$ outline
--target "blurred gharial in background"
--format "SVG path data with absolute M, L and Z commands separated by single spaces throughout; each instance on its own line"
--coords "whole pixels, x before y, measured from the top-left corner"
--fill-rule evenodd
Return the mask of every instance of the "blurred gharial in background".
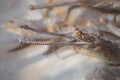
M 13 32 L 16 36 L 12 38 L 6 38 L 9 40 L 6 44 L 8 48 L 8 44 L 12 43 L 12 47 L 5 49 L 6 47 L 5 45 L 4 49 L 6 51 L 0 52 L 10 56 L 12 56 L 8 58 L 12 58 L 14 56 L 13 60 L 9 59 L 11 61 L 10 65 L 15 64 L 15 66 L 10 66 L 15 68 L 19 74 L 16 74 L 18 79 L 21 75 L 23 76 L 22 80 L 33 80 L 31 79 L 40 80 L 95 80 L 120 80 L 120 0 L 65 0 L 47 0 L 43 1 L 31 1 L 25 8 L 26 15 L 24 12 L 24 17 L 18 17 L 14 16 L 8 20 L 5 24 L 1 25 L 1 30 L 11 34 L 11 36 Z M 33 72 L 29 70 L 25 73 L 24 69 L 32 63 L 32 66 L 41 65 L 38 67 L 33 69 Z M 12 75 L 10 79 L 7 80 L 12 80 L 13 75 L 14 71 L 9 73 L 6 69 L 13 69 L 7 67 L 5 70 L 1 70 L 0 73 L 4 72 L 4 75 L 8 74 L 8 73 Z M 4 61 L 0 63 L 5 65 L 9 62 Z M 26 55 L 31 56 L 30 58 L 22 57 Z M 29 73 L 31 73 L 27 75 L 31 77 L 30 78 L 25 76 Z M 33 73 L 38 75 L 30 76 Z M 6 80 L 4 77 L 0 80 Z M 38 15 L 35 20 L 35 15 Z M 29 14 L 33 16 L 30 18 Z M 15 58 L 16 62 L 13 62 Z M 34 62 L 37 65 L 33 65 Z M 3 68 L 0 66 L 1 69 L 5 69 Z M 4 60 L 6 59 L 1 59 Z

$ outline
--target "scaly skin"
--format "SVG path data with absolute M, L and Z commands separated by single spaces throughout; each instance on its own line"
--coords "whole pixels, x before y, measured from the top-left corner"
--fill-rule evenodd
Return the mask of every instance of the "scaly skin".
M 83 50 L 85 50 L 87 55 L 89 55 L 98 59 L 103 62 L 107 65 L 120 66 L 120 49 L 118 44 L 116 43 L 114 43 L 110 41 L 108 41 L 102 38 L 95 35 L 93 36 L 85 38 L 88 40 L 91 40 L 92 44 L 85 46 L 83 44 L 82 49 Z M 75 48 L 79 48 L 77 50 L 81 51 L 79 50 L 81 50 L 78 46 Z M 92 40 L 90 39 L 93 38 Z

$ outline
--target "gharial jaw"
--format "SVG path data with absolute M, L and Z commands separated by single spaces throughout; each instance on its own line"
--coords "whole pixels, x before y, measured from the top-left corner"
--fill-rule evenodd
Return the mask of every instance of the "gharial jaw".
M 18 40 L 20 41 L 20 43 L 24 44 L 28 44 L 43 45 L 64 45 L 71 46 L 77 48 L 78 48 L 78 50 L 84 49 L 85 51 L 86 49 L 87 55 L 89 55 L 95 57 L 101 61 L 108 65 L 114 65 L 112 66 L 120 65 L 120 49 L 118 44 L 111 41 L 109 41 L 105 39 L 101 36 L 93 33 L 93 34 L 84 33 L 83 31 L 79 30 L 80 29 L 74 26 L 75 28 L 75 30 L 74 30 L 72 35 L 65 34 L 55 33 L 45 32 L 41 32 L 32 28 L 29 28 L 31 27 L 24 25 L 26 26 L 22 26 L 21 28 L 26 29 L 37 32 L 38 33 L 42 33 L 55 36 L 56 38 L 54 41 L 52 37 L 52 41 L 38 41 L 27 39 Z M 57 38 L 57 42 L 56 40 Z

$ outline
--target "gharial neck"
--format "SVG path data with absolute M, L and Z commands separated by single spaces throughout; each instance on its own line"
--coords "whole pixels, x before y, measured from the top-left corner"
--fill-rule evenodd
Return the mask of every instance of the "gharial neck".
M 95 47 L 95 49 L 91 49 L 92 53 L 90 54 L 92 54 L 105 63 L 105 64 L 110 65 L 116 66 L 120 66 L 120 49 L 118 44 L 117 43 L 113 43 L 110 41 L 105 40 L 101 38 L 100 38 L 96 40 L 98 41 L 93 44 Z

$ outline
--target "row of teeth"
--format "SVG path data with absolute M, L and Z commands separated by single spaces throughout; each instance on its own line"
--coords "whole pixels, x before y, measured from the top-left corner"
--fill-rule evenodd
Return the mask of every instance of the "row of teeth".
M 24 44 L 29 44 L 42 45 L 81 45 L 88 44 L 90 43 L 82 42 L 50 42 L 44 41 L 40 42 L 36 41 L 23 39 L 19 39 L 19 41 L 18 39 L 19 43 Z

